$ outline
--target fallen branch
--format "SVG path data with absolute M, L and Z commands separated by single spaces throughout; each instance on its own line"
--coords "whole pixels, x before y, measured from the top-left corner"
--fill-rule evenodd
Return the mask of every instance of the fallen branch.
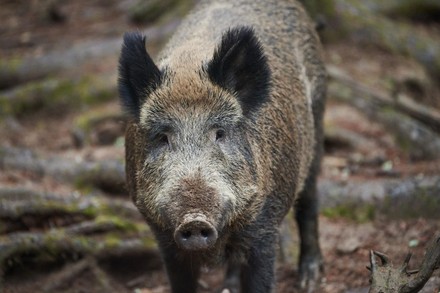
M 80 78 L 58 79 L 51 79 L 33 82 L 0 93 L 0 115 L 22 115 L 42 109 L 55 110 L 59 111 L 59 109 L 65 107 L 70 108 L 76 106 L 95 104 L 99 102 L 107 101 L 117 96 L 116 83 L 116 76 L 103 75 L 101 76 L 84 76 Z
M 80 275 L 81 273 L 90 268 L 91 264 L 90 258 L 85 258 L 72 265 L 69 265 L 62 269 L 62 271 L 58 272 L 54 275 L 50 277 L 48 281 L 41 287 L 44 292 L 49 292 L 56 291 L 64 285 L 69 283 Z
M 67 195 L 59 195 L 51 194 L 18 188 L 0 188 L 0 218 L 6 219 L 17 220 L 25 216 L 32 215 L 49 216 L 63 214 L 78 214 L 83 215 L 88 218 L 108 214 L 117 215 L 131 219 L 140 220 L 140 214 L 133 204 L 125 200 L 109 199 L 101 196 L 85 195 L 79 196 L 75 194 Z
M 408 272 L 407 269 L 412 254 L 408 254 L 402 266 L 398 267 L 399 268 L 394 267 L 387 256 L 381 253 L 373 251 L 370 252 L 370 261 L 371 281 L 370 293 L 386 293 L 390 292 L 407 293 L 414 293 L 418 292 L 422 289 L 433 273 L 437 266 L 440 260 L 440 235 L 435 238 L 425 254 L 420 270 L 413 272 Z M 381 264 L 378 264 L 377 258 L 381 259 Z
M 440 133 L 440 112 L 431 107 L 424 106 L 423 104 L 417 103 L 410 98 L 402 95 L 395 97 L 381 91 L 367 86 L 351 77 L 340 68 L 333 65 L 328 65 L 327 70 L 329 77 L 336 82 L 350 88 L 356 93 L 373 100 L 378 105 L 382 107 L 391 107 L 416 119 L 437 132 Z
M 438 40 L 431 38 L 411 25 L 401 22 L 395 22 L 368 11 L 363 1 L 357 1 L 337 0 L 338 14 L 344 24 L 344 29 L 350 33 L 356 39 L 364 43 L 375 44 L 394 53 L 399 53 L 410 57 L 422 64 L 433 77 L 440 81 L 440 43 Z
M 427 35 L 424 31 L 417 28 L 408 23 L 395 21 L 391 20 L 384 15 L 387 10 L 391 13 L 390 8 L 397 9 L 398 7 L 402 8 L 411 2 L 415 5 L 421 6 L 424 2 L 427 8 L 431 6 L 426 2 L 437 2 L 436 6 L 438 9 L 438 1 L 422 0 L 424 1 L 410 0 L 402 1 L 396 0 L 390 1 L 380 1 L 356 0 L 311 0 L 309 1 L 303 1 L 305 5 L 315 18 L 325 18 L 325 22 L 329 25 L 329 29 L 324 31 L 324 37 L 335 38 L 343 36 L 350 36 L 351 38 L 364 44 L 372 44 L 394 53 L 396 53 L 410 57 L 418 62 L 438 81 L 440 80 L 440 41 Z M 414 12 L 413 6 L 409 5 L 408 11 Z M 429 8 L 427 11 L 432 12 Z
M 117 256 L 118 257 L 143 253 L 152 253 L 157 254 L 155 243 L 152 234 L 139 216 L 136 217 L 139 221 L 115 215 L 116 211 L 110 211 L 103 207 L 98 210 L 99 203 L 93 207 L 88 215 L 92 219 L 65 227 L 51 229 L 46 232 L 22 232 L 10 233 L 4 236 L 0 237 L 0 271 L 4 272 L 17 264 L 21 263 L 22 257 L 32 255 L 33 260 L 40 261 L 44 259 L 49 260 L 57 260 L 64 259 L 66 255 L 74 258 L 90 256 L 98 260 Z M 0 217 L 5 217 L 4 213 L 0 213 Z M 85 206 L 86 211 L 91 207 Z
M 72 135 L 73 135 L 76 146 L 80 147 L 86 144 L 99 144 L 97 145 L 113 144 L 117 138 L 123 136 L 126 122 L 126 116 L 120 111 L 115 111 L 112 109 L 109 110 L 100 108 L 98 109 L 92 109 L 78 116 L 73 123 Z
M 0 188 L 0 234 L 37 227 L 52 227 L 54 222 L 60 225 L 59 219 L 62 218 L 62 225 L 81 222 L 80 223 L 70 227 L 71 231 L 82 234 L 86 233 L 90 234 L 118 229 L 126 230 L 135 229 L 136 222 L 143 222 L 142 218 L 137 210 L 132 203 L 124 200 L 116 199 L 109 199 L 102 196 L 70 194 L 66 195 L 62 195 L 39 192 L 21 188 Z
M 44 291 L 54 291 L 66 280 L 80 273 L 85 269 L 90 269 L 103 288 L 109 288 L 108 276 L 97 264 L 98 261 L 104 261 L 115 258 L 139 256 L 148 254 L 158 260 L 159 256 L 153 236 L 137 210 L 131 202 L 114 199 L 110 199 L 100 196 L 81 196 L 77 194 L 63 195 L 51 194 L 18 188 L 0 188 L 0 219 L 3 225 L 8 221 L 15 223 L 27 217 L 40 217 L 46 220 L 55 217 L 70 217 L 81 214 L 82 219 L 72 224 L 37 232 L 31 227 L 26 227 L 31 231 L 23 232 L 11 232 L 0 237 L 0 286 L 2 274 L 13 268 L 29 261 L 36 263 L 86 258 L 87 262 L 80 262 L 77 266 L 69 267 L 53 277 L 53 282 L 44 284 Z
M 4 272 L 17 263 L 20 263 L 20 256 L 32 253 L 36 260 L 39 257 L 46 257 L 40 259 L 62 259 L 66 254 L 72 257 L 79 257 L 92 256 L 98 259 L 103 259 L 116 256 L 130 255 L 144 253 L 152 253 L 156 254 L 156 246 L 152 236 L 149 232 L 136 235 L 136 238 L 131 238 L 123 234 L 120 235 L 114 234 L 102 237 L 97 237 L 78 235 L 66 232 L 66 229 L 54 229 L 46 233 L 29 232 L 23 233 L 17 233 L 6 236 L 0 238 L 0 267 Z
M 321 211 L 325 214 L 340 216 L 338 213 L 343 210 L 346 217 L 352 217 L 356 220 L 368 220 L 369 217 L 379 214 L 391 219 L 420 218 L 418 217 L 437 219 L 440 217 L 439 211 L 440 209 L 440 176 L 431 175 L 433 176 L 419 176 L 407 178 L 395 179 L 379 179 L 363 181 L 355 180 L 341 181 L 321 179 L 318 183 L 318 191 Z M 374 215 L 369 215 L 370 211 Z
M 398 102 L 394 102 L 393 99 L 374 89 L 371 89 L 350 78 L 340 70 L 333 67 L 329 67 L 329 76 L 335 79 L 329 83 L 329 96 L 350 104 L 359 109 L 371 119 L 382 124 L 394 135 L 399 146 L 413 159 L 432 159 L 440 157 L 440 137 L 432 130 L 423 123 L 394 109 L 394 108 L 407 109 L 404 111 L 409 112 L 409 104 L 403 104 Z M 413 107 L 410 111 L 415 112 L 420 116 L 423 116 L 425 120 L 433 121 L 437 128 L 440 129 L 440 123 L 437 112 L 432 111 L 429 115 L 420 110 Z M 396 107 L 393 105 L 401 105 Z
M 118 193 L 125 193 L 125 171 L 123 163 L 117 160 L 110 160 L 94 162 L 86 161 L 76 161 L 53 157 L 51 158 L 41 158 L 29 150 L 3 147 L 0 147 L 0 170 L 19 170 L 29 172 L 42 176 L 50 176 L 58 180 L 75 184 L 78 187 L 92 186 L 109 192 Z
M 53 52 L 41 57 L 35 58 L 2 60 L 0 63 L 0 89 L 11 87 L 29 81 L 39 79 L 58 72 L 69 70 L 76 69 L 85 63 L 89 64 L 94 61 L 101 62 L 104 58 L 118 55 L 123 40 L 119 37 L 114 39 L 94 41 L 74 46 L 71 49 L 59 52 Z M 180 21 L 172 21 L 162 26 L 154 27 L 143 31 L 148 37 L 149 45 L 162 42 L 176 29 Z
M 130 20 L 136 23 L 157 23 L 162 21 L 165 19 L 180 18 L 187 14 L 194 4 L 195 1 L 189 0 L 181 1 L 183 0 L 151 0 L 149 1 L 136 1 L 129 7 L 128 11 L 128 16 Z

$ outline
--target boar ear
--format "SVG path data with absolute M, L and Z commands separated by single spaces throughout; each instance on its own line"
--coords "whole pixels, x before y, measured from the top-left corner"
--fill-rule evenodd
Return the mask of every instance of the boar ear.
M 138 32 L 134 32 L 130 33 L 125 33 L 119 62 L 119 70 L 118 87 L 121 103 L 124 110 L 136 120 L 139 120 L 140 108 L 148 94 L 159 84 L 161 75 L 159 70 L 156 66 L 151 58 L 148 54 L 145 47 L 145 36 L 143 36 Z
M 211 81 L 228 90 L 236 94 L 242 106 L 244 114 L 254 111 L 260 107 L 268 98 L 270 78 L 270 70 L 263 49 L 252 28 L 248 27 L 239 27 L 228 30 L 222 37 L 221 43 L 215 51 L 213 58 L 208 64 L 208 74 Z

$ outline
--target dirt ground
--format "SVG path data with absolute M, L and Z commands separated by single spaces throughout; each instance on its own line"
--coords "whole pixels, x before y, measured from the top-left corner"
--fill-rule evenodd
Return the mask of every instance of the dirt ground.
M 320 291 L 325 292 L 368 292 L 369 272 L 366 267 L 369 263 L 369 251 L 375 250 L 385 253 L 396 263 L 402 263 L 409 250 L 414 254 L 409 268 L 417 269 L 427 246 L 434 235 L 440 231 L 440 218 L 390 218 L 381 213 L 362 220 L 322 213 L 320 217 L 320 237 L 325 263 L 324 279 Z M 51 1 L 36 0 L 28 1 L 0 0 L 0 59 L 41 56 L 48 52 L 65 50 L 78 43 L 118 37 L 128 30 L 144 26 L 129 22 L 126 14 L 127 8 L 133 1 L 85 0 L 67 1 L 59 7 L 59 14 L 66 19 L 55 22 L 47 19 L 44 4 Z M 350 144 L 327 141 L 320 180 L 334 180 L 338 182 L 365 182 L 371 180 L 440 174 L 440 161 L 413 161 L 401 150 L 381 124 L 369 120 L 363 113 L 349 105 L 334 100 L 330 97 L 326 113 L 325 124 L 357 134 L 358 143 Z M 84 112 L 102 108 L 115 112 L 120 111 L 116 95 L 112 101 L 84 108 L 68 108 L 49 111 L 41 110 L 19 117 L 3 117 L 0 121 L 1 145 L 31 149 L 40 154 L 91 160 L 102 160 L 108 158 L 123 158 L 124 150 L 120 143 L 103 144 L 95 141 L 78 149 L 71 130 L 76 118 Z M 419 69 L 412 62 L 401 56 L 393 56 L 378 48 L 358 45 L 350 40 L 325 45 L 327 61 L 338 65 L 354 76 L 362 77 L 369 84 L 379 88 L 386 88 L 384 81 L 390 76 L 404 76 Z M 109 275 L 113 292 L 134 292 L 153 293 L 170 292 L 164 272 L 156 255 L 144 255 L 128 259 L 101 264 L 105 272 Z M 64 266 L 72 263 L 49 263 L 43 267 L 30 264 L 7 272 L 4 278 L 3 292 L 40 292 L 49 278 Z M 21 171 L 7 171 L 0 174 L 0 186 L 18 186 L 38 190 L 65 193 L 74 192 L 76 188 L 46 177 L 41 177 Z M 293 251 L 293 257 L 280 258 L 277 267 L 277 292 L 296 292 L 295 285 L 297 274 L 295 258 L 299 252 Z M 87 270 L 61 287 L 63 292 L 101 292 L 99 281 Z M 222 272 L 218 270 L 206 270 L 201 281 L 201 292 L 214 292 L 221 284 Z M 436 271 L 423 292 L 440 293 L 440 271 Z M 89 73 L 106 71 L 111 73 L 116 71 L 117 55 L 113 61 L 91 69 Z M 107 126 L 122 138 L 124 130 L 117 123 Z M 295 231 L 291 231 L 293 244 L 299 244 Z M 360 164 L 355 162 L 358 157 L 373 164 Z M 102 124 L 100 129 L 93 129 L 96 136 L 106 129 Z M 393 172 L 386 172 L 391 165 Z M 123 199 L 130 200 L 124 194 Z

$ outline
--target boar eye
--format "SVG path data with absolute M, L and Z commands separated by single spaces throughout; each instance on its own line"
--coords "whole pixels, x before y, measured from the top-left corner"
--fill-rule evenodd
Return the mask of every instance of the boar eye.
M 157 140 L 158 144 L 163 145 L 169 145 L 169 141 L 168 136 L 167 134 L 162 133 L 158 135 L 157 136 Z
M 226 134 L 224 129 L 218 129 L 216 132 L 216 141 L 223 141 L 225 137 Z

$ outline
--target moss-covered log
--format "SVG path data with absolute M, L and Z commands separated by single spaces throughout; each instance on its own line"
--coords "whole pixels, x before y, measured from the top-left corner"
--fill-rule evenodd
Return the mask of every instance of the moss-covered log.
M 21 233 L 0 237 L 0 267 L 5 271 L 19 263 L 22 256 L 32 254 L 35 260 L 42 259 L 55 261 L 63 258 L 63 255 L 67 254 L 71 257 L 77 257 L 92 256 L 99 259 L 128 254 L 132 254 L 144 252 L 151 252 L 156 250 L 156 245 L 150 233 L 137 234 L 135 238 L 127 236 L 126 234 L 107 234 L 101 237 L 88 236 L 84 235 L 75 235 L 71 233 L 67 233 L 65 229 L 54 229 L 46 233 Z
M 365 85 L 351 77 L 340 68 L 333 65 L 328 65 L 327 69 L 330 79 L 342 86 L 349 87 L 357 93 L 367 97 L 372 100 L 377 104 L 383 107 L 391 107 L 419 121 L 440 134 L 440 112 L 435 109 L 416 102 L 412 99 L 404 95 L 398 93 L 392 93 L 388 94 L 377 89 L 372 88 Z
M 440 130 L 440 121 L 439 113 L 422 106 L 415 107 L 414 105 L 401 100 L 396 100 L 386 94 L 373 89 L 367 88 L 341 71 L 335 68 L 330 66 L 328 71 L 332 80 L 329 84 L 329 97 L 337 99 L 349 103 L 359 109 L 373 120 L 382 123 L 394 135 L 399 146 L 411 157 L 415 159 L 431 159 L 440 157 L 440 138 L 438 134 L 431 129 Z M 410 115 L 405 115 L 397 110 L 399 110 Z M 427 125 L 421 122 L 420 121 L 427 122 Z M 419 121 L 413 118 L 418 118 Z
M 76 68 L 85 62 L 98 58 L 103 58 L 106 56 L 116 55 L 120 49 L 121 43 L 121 39 L 113 39 L 105 41 L 92 42 L 75 46 L 68 50 L 57 52 L 53 52 L 40 57 L 23 59 L 17 58 L 13 58 L 0 61 L 0 88 L 7 88 L 25 82 L 42 78 L 61 71 L 71 70 Z
M 419 176 L 397 179 L 380 179 L 370 180 L 363 182 L 359 180 L 340 181 L 321 179 L 318 184 L 318 190 L 320 201 L 320 208 L 322 213 L 327 216 L 333 218 L 344 217 L 359 222 L 363 222 L 371 220 L 377 215 L 381 215 L 392 219 L 425 218 L 440 219 L 440 199 L 440 177 L 433 175 L 423 177 Z
M 42 176 L 51 176 L 58 180 L 68 182 L 74 184 L 80 188 L 92 187 L 99 188 L 106 191 L 116 193 L 121 193 L 125 192 L 125 172 L 124 165 L 121 161 L 115 160 L 98 161 L 94 162 L 86 161 L 77 161 L 54 157 L 48 158 L 40 157 L 29 150 L 4 147 L 0 149 L 0 170 L 20 170 L 30 172 Z
M 0 60 L 0 89 L 12 87 L 22 83 L 46 77 L 59 72 L 72 71 L 87 63 L 89 65 L 94 62 L 101 63 L 104 58 L 110 57 L 116 60 L 121 47 L 122 42 L 122 38 L 114 38 L 114 39 L 94 41 L 77 45 L 67 50 L 56 52 L 52 52 L 46 55 L 40 57 L 26 58 L 15 58 Z M 144 31 L 148 38 L 148 45 L 151 46 L 162 43 L 177 27 L 180 21 L 171 21 L 161 26 L 151 28 Z
M 381 13 L 381 11 L 396 11 L 400 9 L 414 12 L 416 7 L 430 7 L 433 5 L 438 8 L 438 1 L 425 0 L 421 1 L 414 0 L 400 1 L 390 1 L 362 0 L 314 0 L 312 1 L 304 1 L 305 5 L 312 15 L 316 17 L 324 15 L 328 24 L 323 36 L 331 39 L 337 36 L 349 36 L 358 41 L 363 43 L 376 45 L 393 53 L 403 54 L 412 58 L 422 64 L 431 75 L 438 81 L 440 81 L 440 40 L 429 37 L 425 32 L 406 22 L 394 21 L 386 17 L 385 13 Z
M 146 225 L 121 225 L 120 219 L 114 219 L 100 220 L 98 218 L 94 221 L 86 222 L 64 228 L 52 229 L 47 232 L 29 232 L 13 233 L 0 237 L 0 289 L 2 285 L 2 275 L 9 270 L 26 262 L 43 263 L 64 261 L 87 257 L 93 258 L 95 260 L 104 260 L 109 258 L 139 255 L 155 255 L 154 260 L 159 258 L 156 244 L 152 235 L 149 231 Z
M 411 57 L 420 63 L 438 80 L 440 80 L 440 41 L 431 38 L 411 25 L 401 22 L 395 22 L 388 19 L 377 14 L 370 13 L 363 1 L 353 0 L 335 0 L 337 4 L 337 13 L 344 30 L 350 34 L 356 39 L 364 43 L 375 44 L 394 53 L 400 53 Z
M 19 116 L 43 109 L 59 111 L 59 109 L 76 107 L 94 104 L 112 99 L 116 99 L 117 95 L 116 84 L 116 76 L 110 75 L 102 76 L 85 76 L 75 79 L 51 79 L 33 82 L 0 93 L 0 116 L 13 115 Z
M 132 203 L 125 200 L 115 199 L 109 199 L 102 196 L 70 194 L 72 195 L 61 195 L 49 194 L 42 192 L 36 192 L 31 190 L 11 188 L 0 188 L 0 218 L 3 219 L 17 220 L 25 216 L 47 217 L 55 215 L 64 215 L 71 214 L 81 215 L 87 218 L 92 218 L 105 215 L 113 215 L 135 220 L 140 220 L 141 218 L 139 213 Z
M 72 132 L 76 146 L 80 147 L 87 144 L 104 145 L 114 144 L 118 139 L 124 135 L 125 129 L 126 116 L 119 110 L 109 109 L 111 110 L 100 108 L 94 108 L 78 116 L 74 122 Z
M 128 11 L 128 15 L 130 20 L 136 23 L 149 23 L 160 22 L 165 18 L 167 19 L 183 17 L 190 9 L 194 4 L 195 0 L 155 0 L 145 1 L 139 0 L 129 7 Z
M 63 195 L 51 194 L 18 188 L 0 188 L 0 223 L 4 224 L 12 221 L 16 222 L 26 217 L 34 217 L 34 222 L 40 222 L 52 218 L 68 217 L 74 215 L 83 215 L 81 220 L 69 225 L 63 225 L 40 232 L 42 228 L 27 227 L 26 232 L 9 232 L 0 236 L 0 271 L 5 272 L 28 261 L 39 264 L 47 262 L 62 261 L 87 257 L 97 260 L 149 253 L 157 254 L 156 245 L 152 234 L 135 207 L 128 201 L 109 199 L 99 196 L 91 196 L 72 194 Z

